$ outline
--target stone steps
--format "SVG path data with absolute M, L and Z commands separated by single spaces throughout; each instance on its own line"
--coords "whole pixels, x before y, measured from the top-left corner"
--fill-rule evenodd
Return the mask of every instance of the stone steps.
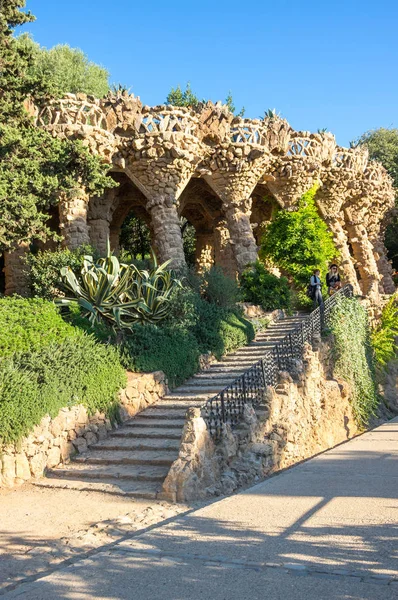
M 108 450 L 98 449 L 93 446 L 92 451 L 85 455 L 83 454 L 76 457 L 74 461 L 81 464 L 118 465 L 142 465 L 165 466 L 170 466 L 178 455 L 178 450 L 174 449 L 165 453 L 164 449 L 148 451 L 149 450 L 133 450 L 125 448 L 123 451 L 117 450 Z
M 179 446 L 187 409 L 191 407 L 199 407 L 229 385 L 247 369 L 254 364 L 271 348 L 290 331 L 295 328 L 301 317 L 294 317 L 272 325 L 264 332 L 260 333 L 252 343 L 227 356 L 222 360 L 211 364 L 209 368 L 195 375 L 178 388 L 119 428 L 112 431 L 107 438 L 89 447 L 88 452 L 77 456 L 71 464 L 50 471 L 45 479 L 39 484 L 49 487 L 94 491 L 131 497 L 153 499 L 157 497 L 171 465 L 178 456 Z M 266 407 L 258 407 L 259 418 L 266 418 L 268 413 Z

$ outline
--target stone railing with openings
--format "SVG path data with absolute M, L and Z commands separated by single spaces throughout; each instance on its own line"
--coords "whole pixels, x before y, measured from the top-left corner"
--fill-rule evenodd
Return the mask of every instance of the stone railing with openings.
M 334 137 L 330 134 L 313 134 L 309 132 L 293 132 L 289 141 L 287 156 L 292 157 L 303 157 L 314 158 L 322 162 L 327 161 L 331 161 L 335 153 L 336 145 Z
M 326 300 L 323 307 L 318 307 L 292 332 L 288 334 L 256 363 L 214 397 L 208 400 L 202 408 L 202 413 L 210 433 L 215 440 L 219 440 L 222 434 L 224 423 L 233 426 L 239 425 L 244 413 L 244 409 L 247 404 L 254 406 L 262 404 L 266 401 L 268 387 L 276 387 L 278 383 L 279 372 L 289 370 L 297 359 L 301 359 L 305 344 L 310 343 L 316 334 L 320 335 L 322 331 L 329 323 L 332 309 L 340 297 L 352 297 L 353 291 L 351 284 L 346 284 L 343 288 Z
M 367 167 L 368 161 L 368 152 L 366 149 L 358 148 L 351 148 L 349 149 L 341 147 L 337 147 L 333 160 L 332 166 L 349 170 L 353 171 L 357 173 L 363 173 Z
M 182 107 L 180 108 L 165 106 L 160 106 L 156 107 L 143 107 L 141 113 L 136 116 L 134 126 L 137 133 L 139 134 L 168 137 L 167 134 L 171 136 L 192 137 L 197 137 L 198 125 L 198 119 L 194 112 Z
M 107 123 L 105 115 L 99 101 L 94 99 L 92 101 L 79 99 L 77 96 L 71 95 L 60 99 L 54 100 L 39 110 L 36 120 L 37 125 L 43 127 L 66 125 L 79 125 L 95 127 L 106 130 L 107 128 Z

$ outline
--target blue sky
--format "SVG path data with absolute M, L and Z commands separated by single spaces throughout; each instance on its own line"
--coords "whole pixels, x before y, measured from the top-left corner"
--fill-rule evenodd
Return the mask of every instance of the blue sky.
M 109 68 L 111 82 L 120 82 L 126 85 L 147 104 L 163 103 L 170 87 L 189 83 L 198 96 L 215 100 L 222 99 L 231 91 L 237 108 L 244 106 L 248 117 L 259 117 L 267 108 L 276 108 L 295 129 L 314 130 L 326 128 L 334 133 L 339 144 L 347 145 L 364 131 L 379 127 L 397 127 L 398 63 L 398 2 L 390 0 L 337 0 L 333 1 L 279 0 L 270 1 L 175 0 L 139 2 L 131 0 L 68 0 L 64 2 L 49 0 L 27 0 L 27 7 L 38 19 L 26 28 L 40 44 L 50 47 L 58 43 L 66 43 L 84 50 L 92 60 Z

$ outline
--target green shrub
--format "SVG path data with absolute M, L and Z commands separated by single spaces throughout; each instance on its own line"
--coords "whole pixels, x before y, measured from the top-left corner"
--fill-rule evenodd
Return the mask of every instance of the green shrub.
M 64 322 L 54 304 L 38 298 L 32 299 L 13 297 L 0 298 L 0 356 L 9 356 L 16 352 L 36 351 L 53 342 L 60 343 L 64 340 L 76 334 L 74 328 Z
M 197 314 L 197 321 L 192 331 L 197 340 L 202 353 L 211 352 L 219 359 L 225 354 L 234 350 L 241 346 L 245 345 L 254 339 L 255 333 L 253 325 L 236 311 L 225 309 L 213 304 L 203 301 L 196 306 Z
M 205 299 L 209 302 L 225 308 L 233 308 L 241 298 L 240 290 L 237 282 L 232 278 L 224 274 L 221 268 L 216 266 L 214 266 L 203 274 L 202 293 Z
M 377 365 L 381 369 L 385 369 L 389 361 L 396 357 L 398 350 L 395 339 L 398 334 L 398 308 L 397 295 L 391 297 L 382 312 L 380 322 L 373 330 L 371 334 L 371 341 Z
M 331 261 L 336 259 L 338 253 L 333 242 L 333 237 L 327 226 L 318 213 L 315 201 L 317 186 L 313 186 L 300 200 L 297 211 L 288 211 L 282 210 L 278 212 L 275 219 L 268 226 L 263 237 L 260 255 L 262 259 L 270 260 L 292 278 L 298 290 L 304 290 L 309 282 L 310 277 L 315 269 L 320 269 L 321 273 L 325 276 Z
M 199 367 L 199 359 L 200 351 L 196 340 L 192 333 L 178 329 L 148 325 L 135 325 L 131 334 L 125 338 L 121 351 L 121 359 L 124 366 L 132 371 L 147 372 L 162 370 L 166 374 L 170 387 L 174 388 L 195 373 Z
M 90 336 L 75 329 L 74 335 L 58 343 L 52 343 L 35 352 L 23 353 L 0 359 L 0 439 L 4 442 L 15 442 L 30 432 L 34 426 L 40 423 L 41 418 L 47 414 L 55 416 L 62 407 L 82 404 L 87 407 L 89 414 L 99 410 L 110 414 L 114 414 L 118 390 L 125 385 L 126 381 L 124 370 L 120 364 L 117 350 L 111 347 L 99 344 Z
M 366 427 L 371 416 L 375 414 L 378 404 L 378 398 L 376 389 L 373 353 L 370 341 L 370 334 L 367 311 L 356 299 L 340 298 L 332 311 L 331 324 L 331 330 L 334 336 L 335 373 L 351 385 L 353 395 L 352 402 L 353 413 L 360 427 Z
M 242 274 L 240 279 L 240 283 L 244 301 L 253 303 L 260 306 L 265 310 L 286 309 L 289 311 L 291 307 L 292 298 L 287 279 L 283 277 L 278 278 L 267 271 L 261 262 L 257 261 L 254 265 L 249 266 Z
M 62 282 L 60 272 L 63 267 L 70 267 L 75 274 L 79 274 L 83 264 L 84 255 L 92 255 L 93 251 L 92 247 L 88 245 L 84 245 L 75 250 L 72 250 L 60 248 L 54 251 L 40 251 L 35 254 L 28 254 L 26 259 L 30 269 L 30 283 L 33 295 L 41 297 L 49 300 L 62 295 Z

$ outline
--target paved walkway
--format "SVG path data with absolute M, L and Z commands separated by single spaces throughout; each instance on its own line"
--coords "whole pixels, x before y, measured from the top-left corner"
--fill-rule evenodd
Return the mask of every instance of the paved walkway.
M 173 519 L 162 525 L 93 553 L 87 558 L 71 564 L 33 582 L 23 584 L 3 596 L 8 599 L 22 597 L 26 600 L 87 599 L 170 600 L 247 600 L 390 600 L 398 598 L 398 418 L 378 428 L 238 494 Z

